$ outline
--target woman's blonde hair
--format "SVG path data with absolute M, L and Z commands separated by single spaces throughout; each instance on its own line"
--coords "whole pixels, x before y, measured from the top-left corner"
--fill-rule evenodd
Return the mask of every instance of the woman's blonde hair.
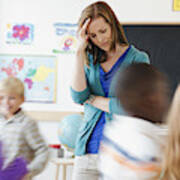
M 17 94 L 21 96 L 24 96 L 24 86 L 23 82 L 19 79 L 15 77 L 9 76 L 11 77 L 8 77 L 4 79 L 3 78 L 0 82 L 0 91 L 8 92 L 9 93 L 13 93 Z
M 167 117 L 168 128 L 168 132 L 166 148 L 165 149 L 163 161 L 162 166 L 162 172 L 163 172 L 161 180 L 180 180 L 180 84 L 176 91 Z
M 103 17 L 107 23 L 111 26 L 112 34 L 112 39 L 111 50 L 113 50 L 117 47 L 116 46 L 117 43 L 125 46 L 128 45 L 128 42 L 124 33 L 124 31 L 122 27 L 115 14 L 111 8 L 108 4 L 102 1 L 98 1 L 88 6 L 82 11 L 81 16 L 78 22 L 78 25 L 80 29 L 86 21 L 86 20 L 90 18 L 92 20 L 99 17 Z M 94 60 L 94 64 L 96 64 L 99 60 L 99 62 L 103 62 L 106 61 L 106 56 L 107 58 L 106 52 L 101 49 L 94 44 L 93 44 L 91 40 L 89 40 L 88 47 L 87 45 L 86 51 L 91 54 L 93 55 Z

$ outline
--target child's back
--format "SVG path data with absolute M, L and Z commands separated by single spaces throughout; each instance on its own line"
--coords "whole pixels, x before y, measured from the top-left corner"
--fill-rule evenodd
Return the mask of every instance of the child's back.
M 164 128 L 160 126 L 162 124 L 163 118 L 168 109 L 169 103 L 169 93 L 168 82 L 165 76 L 157 70 L 152 65 L 144 64 L 133 64 L 123 71 L 119 75 L 116 87 L 117 97 L 125 111 L 127 112 L 128 116 L 122 116 L 114 115 L 115 120 L 105 127 L 104 137 L 102 142 L 100 156 L 100 168 L 103 175 L 103 179 L 116 180 L 122 179 L 127 180 L 139 180 L 150 179 L 159 173 L 162 153 L 162 149 L 165 143 L 164 138 L 167 132 Z

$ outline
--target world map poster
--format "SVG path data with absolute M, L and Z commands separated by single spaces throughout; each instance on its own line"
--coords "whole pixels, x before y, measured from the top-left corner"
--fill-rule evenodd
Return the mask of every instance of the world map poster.
M 55 56 L 48 56 L 16 55 L 8 55 L 0 54 L 0 80 L 9 76 L 14 76 L 18 78 L 23 82 L 24 82 L 25 90 L 25 97 L 27 102 L 34 102 L 51 103 L 55 103 L 56 101 L 56 84 L 57 68 L 57 64 L 56 66 L 57 61 Z

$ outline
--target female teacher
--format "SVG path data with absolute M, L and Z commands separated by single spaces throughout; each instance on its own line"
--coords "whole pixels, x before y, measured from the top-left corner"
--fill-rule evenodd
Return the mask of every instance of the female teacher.
M 73 180 L 96 180 L 99 178 L 99 174 L 97 166 L 97 156 L 102 135 L 104 125 L 112 119 L 112 113 L 123 113 L 123 111 L 118 104 L 113 92 L 114 92 L 113 88 L 110 90 L 110 86 L 112 79 L 118 71 L 134 62 L 144 62 L 149 63 L 149 59 L 147 54 L 137 49 L 133 45 L 129 45 L 121 25 L 115 14 L 111 8 L 106 2 L 99 1 L 90 5 L 83 10 L 79 19 L 77 35 L 79 44 L 77 49 L 75 67 L 71 87 L 71 93 L 74 103 L 83 104 L 84 108 L 84 120 L 79 132 L 75 152 L 76 155 L 73 176 Z

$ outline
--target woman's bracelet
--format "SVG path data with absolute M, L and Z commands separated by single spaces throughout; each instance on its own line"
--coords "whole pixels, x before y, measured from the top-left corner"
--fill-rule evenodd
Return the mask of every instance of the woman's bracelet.
M 91 104 L 92 104 L 96 97 L 95 95 L 90 95 L 86 102 L 86 103 Z

